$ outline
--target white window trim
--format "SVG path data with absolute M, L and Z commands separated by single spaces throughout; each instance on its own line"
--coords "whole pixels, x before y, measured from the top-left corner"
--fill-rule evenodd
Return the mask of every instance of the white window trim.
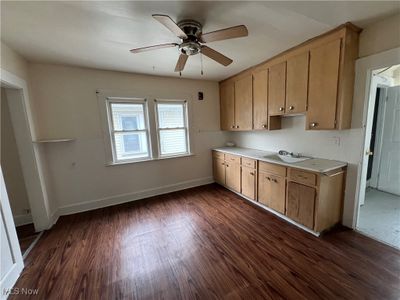
M 158 158 L 164 158 L 184 156 L 190 155 L 191 153 L 189 137 L 189 130 L 188 113 L 188 109 L 187 100 L 179 100 L 159 99 L 154 99 L 155 114 L 156 124 L 156 128 L 158 151 Z M 161 155 L 161 144 L 160 131 L 167 130 L 175 130 L 178 129 L 184 129 L 186 138 L 186 152 L 177 153 L 166 155 Z M 184 125 L 183 127 L 165 128 L 160 128 L 159 124 L 158 109 L 158 105 L 163 103 L 170 104 L 183 104 L 183 117 Z
M 160 97 L 156 95 L 152 95 L 141 93 L 137 91 L 128 91 L 108 90 L 98 89 L 96 91 L 99 107 L 104 140 L 105 158 L 105 166 L 116 166 L 135 163 L 147 162 L 170 159 L 185 158 L 195 156 L 192 143 L 190 136 L 195 132 L 192 132 L 191 124 L 192 114 L 189 101 L 193 97 L 189 94 L 181 94 L 176 96 L 167 94 L 167 98 Z M 113 154 L 112 137 L 109 128 L 109 124 L 110 124 L 107 100 L 109 99 L 115 99 L 129 101 L 135 100 L 140 101 L 146 100 L 146 112 L 148 136 L 149 157 L 145 158 L 140 158 L 132 160 L 124 160 L 116 161 Z M 157 100 L 162 101 L 179 102 L 186 101 L 186 115 L 185 115 L 187 130 L 187 148 L 188 152 L 183 154 L 166 156 L 160 156 L 159 148 L 152 145 L 159 144 L 157 130 L 157 117 L 156 106 L 155 104 Z M 178 100 L 180 99 L 188 99 L 186 100 Z
M 150 128 L 149 123 L 147 99 L 143 98 L 106 97 L 106 102 L 107 124 L 109 136 L 109 143 L 111 147 L 112 160 L 111 164 L 118 164 L 132 162 L 147 160 L 152 159 L 152 150 L 150 136 Z M 116 103 L 124 103 L 141 104 L 143 107 L 145 129 L 129 130 L 115 130 L 111 109 L 111 105 Z M 120 133 L 123 132 L 146 132 L 147 142 L 148 155 L 143 157 L 130 159 L 118 159 L 116 153 L 115 137 L 115 133 Z

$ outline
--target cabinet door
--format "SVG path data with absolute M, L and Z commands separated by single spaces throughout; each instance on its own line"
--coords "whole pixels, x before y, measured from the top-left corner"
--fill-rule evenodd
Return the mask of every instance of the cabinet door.
M 258 191 L 258 201 L 263 204 L 283 214 L 285 213 L 285 192 L 286 182 L 285 178 L 267 173 L 263 173 L 259 172 Z
M 227 162 L 225 163 L 226 169 L 226 174 L 225 178 L 226 186 L 238 192 L 240 192 L 240 188 L 241 184 L 240 185 L 241 175 L 240 164 L 238 163 L 233 163 Z
M 314 49 L 310 50 L 309 88 L 308 104 L 308 108 L 306 120 L 306 129 L 334 129 L 335 127 L 338 90 L 339 69 L 341 46 L 341 40 L 338 39 Z
M 253 74 L 253 117 L 254 115 L 253 121 L 253 125 L 254 129 L 267 129 L 268 127 L 268 84 L 268 70 L 264 70 L 266 71 L 261 71 Z
M 241 173 L 241 193 L 245 196 L 249 198 L 254 200 L 256 196 L 256 170 L 252 168 L 242 166 Z
M 313 230 L 314 220 L 314 211 L 316 191 L 315 188 L 307 186 L 293 182 L 289 182 L 288 185 L 287 213 L 286 214 L 289 218 Z
M 234 81 L 228 81 L 220 84 L 220 122 L 222 130 L 233 130 L 235 121 L 234 120 Z
M 269 67 L 268 86 L 268 107 L 269 115 L 280 115 L 284 114 L 285 110 L 286 78 L 286 62 L 282 62 L 282 63 Z
M 285 110 L 286 114 L 306 112 L 308 85 L 309 54 L 308 52 L 302 54 L 292 57 L 287 60 L 286 95 L 286 106 Z
M 250 73 L 249 75 L 240 79 L 235 82 L 234 90 L 235 94 L 235 124 L 236 130 L 251 130 L 253 126 L 253 119 L 252 112 L 253 114 L 252 99 L 252 77 Z
M 223 159 L 213 158 L 213 175 L 216 182 L 220 184 L 225 185 L 225 163 Z

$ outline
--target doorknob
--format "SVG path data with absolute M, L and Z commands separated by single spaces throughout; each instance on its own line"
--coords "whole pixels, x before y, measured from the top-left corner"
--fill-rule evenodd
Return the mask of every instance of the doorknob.
M 367 157 L 368 156 L 372 156 L 373 154 L 373 152 L 369 150 L 367 151 L 366 152 Z

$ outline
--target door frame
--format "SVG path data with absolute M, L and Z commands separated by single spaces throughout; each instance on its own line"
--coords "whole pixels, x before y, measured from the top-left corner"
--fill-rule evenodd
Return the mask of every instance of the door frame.
M 400 64 L 400 47 L 399 47 L 356 60 L 355 92 L 362 93 L 363 105 L 362 130 L 362 143 L 359 154 L 360 156 L 357 175 L 356 191 L 353 212 L 352 228 L 356 229 L 357 227 L 359 215 L 361 199 L 365 197 L 365 188 L 367 171 L 368 159 L 365 154 L 368 149 L 365 147 L 369 147 L 365 142 L 367 138 L 367 128 L 371 126 L 373 119 L 368 117 L 370 111 L 375 108 L 371 104 L 371 96 L 375 99 L 376 93 L 376 88 L 372 91 L 373 83 L 372 81 L 373 71 L 379 69 L 395 65 Z
M 33 119 L 28 92 L 28 86 L 26 81 L 5 70 L 0 68 L 1 76 L 1 87 L 5 88 L 10 111 L 11 119 L 15 134 L 19 157 L 20 157 L 22 170 L 26 186 L 34 226 L 36 231 L 40 231 L 48 229 L 53 225 L 52 218 L 49 206 L 41 161 L 39 145 L 32 143 L 36 137 L 33 123 Z

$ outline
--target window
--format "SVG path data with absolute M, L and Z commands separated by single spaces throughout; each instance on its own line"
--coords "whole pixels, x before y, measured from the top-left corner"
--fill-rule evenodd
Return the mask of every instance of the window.
M 136 160 L 150 157 L 148 132 L 147 115 L 146 104 L 145 100 L 138 100 L 134 99 L 130 100 L 114 99 L 108 99 L 108 110 L 109 126 L 111 137 L 113 160 L 115 162 L 130 160 Z
M 96 91 L 100 107 L 105 145 L 106 145 L 105 152 L 107 164 L 111 165 L 135 162 L 170 158 L 191 155 L 191 151 L 189 135 L 188 104 L 186 100 L 174 100 L 176 99 L 158 100 L 142 95 L 140 98 L 132 96 L 131 92 Z M 158 145 L 153 148 L 152 145 Z
M 157 126 L 157 132 L 159 148 L 159 155 L 162 157 L 180 155 L 189 153 L 188 140 L 187 113 L 186 101 L 157 101 L 156 102 Z

